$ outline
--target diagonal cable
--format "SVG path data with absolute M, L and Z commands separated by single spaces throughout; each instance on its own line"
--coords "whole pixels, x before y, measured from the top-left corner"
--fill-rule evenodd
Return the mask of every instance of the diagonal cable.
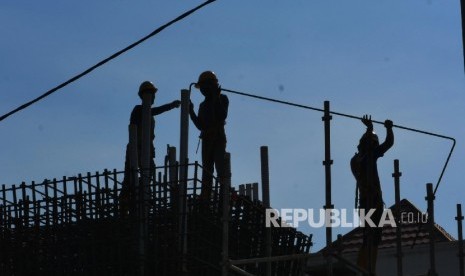
M 456 140 L 454 138 L 430 132 L 412 128 L 398 125 L 393 125 L 393 127 L 427 135 L 449 140 L 453 142 L 447 158 L 440 175 L 434 190 L 434 195 L 435 195 L 444 174 L 447 167 L 456 144 Z M 304 105 L 275 99 L 246 93 L 223 88 L 220 90 L 230 93 L 262 100 L 277 103 L 311 110 L 315 111 L 324 112 L 324 110 L 322 109 Z M 360 120 L 363 118 L 347 114 L 331 111 L 330 110 L 330 114 L 336 115 L 349 118 Z M 373 123 L 384 124 L 384 122 L 377 121 L 373 120 Z
M 18 112 L 47 97 L 62 88 L 75 81 L 88 74 L 97 68 L 103 65 L 135 47 L 152 37 L 159 33 L 171 25 L 185 18 L 198 10 L 211 3 L 217 0 L 208 0 L 202 4 L 182 14 L 181 15 L 158 28 L 146 36 L 123 49 L 119 51 L 104 59 L 88 69 L 64 82 L 53 88 L 49 90 L 40 96 L 28 102 L 9 112 L 5 114 L 0 117 L 0 121 L 2 121 L 8 117 Z

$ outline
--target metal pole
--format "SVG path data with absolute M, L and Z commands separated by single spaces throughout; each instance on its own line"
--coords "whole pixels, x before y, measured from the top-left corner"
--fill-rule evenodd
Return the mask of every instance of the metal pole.
M 331 201 L 331 165 L 333 164 L 333 160 L 331 160 L 331 156 L 330 145 L 331 147 L 330 138 L 330 122 L 332 118 L 330 114 L 330 102 L 325 100 L 324 105 L 324 116 L 321 118 L 324 122 L 324 127 L 325 149 L 325 160 L 322 162 L 325 167 L 325 204 L 324 209 L 326 209 L 326 216 L 328 216 L 331 211 L 334 207 Z M 332 229 L 331 225 L 326 225 L 326 245 L 328 249 L 332 242 Z M 332 275 L 332 262 L 330 258 L 328 258 L 328 270 L 327 275 L 330 276 Z M 327 222 L 330 220 L 326 217 L 325 221 Z
M 143 185 L 141 190 L 145 192 L 149 185 L 151 173 L 151 164 L 152 134 L 152 121 L 154 125 L 155 122 L 151 112 L 151 107 L 155 93 L 148 90 L 142 91 L 142 124 L 140 127 L 142 128 L 141 133 L 142 134 L 141 141 L 141 151 L 140 155 L 141 165 L 142 185 Z M 144 194 L 142 199 L 146 199 Z
M 223 192 L 222 197 L 223 197 L 222 222 L 222 251 L 221 255 L 222 261 L 221 265 L 222 269 L 222 276 L 227 276 L 230 265 L 229 260 L 229 227 L 230 205 L 230 197 L 231 175 L 231 170 L 230 153 L 226 152 L 224 160 L 224 177 L 220 179 Z
M 397 255 L 396 253 L 397 261 L 397 276 L 403 276 L 403 265 L 402 260 L 403 256 L 402 249 L 401 230 L 402 230 L 401 221 L 401 217 L 400 194 L 400 178 L 402 174 L 399 170 L 399 160 L 395 158 L 394 163 L 394 173 L 391 175 L 394 177 L 395 187 L 395 200 L 397 224 L 396 231 L 396 239 Z
M 366 206 L 367 206 L 366 210 L 368 211 L 374 208 L 374 203 L 372 195 L 373 193 L 374 176 L 373 172 L 375 168 L 374 158 L 372 149 L 366 155 L 366 163 L 367 191 Z M 370 274 L 374 272 L 376 268 L 373 265 L 374 261 L 373 250 L 373 227 L 364 225 L 368 228 L 367 234 L 366 240 L 367 238 L 367 246 L 368 246 L 367 250 L 368 260 L 367 269 Z M 370 142 L 368 139 L 365 141 L 367 150 L 370 146 Z
M 428 203 L 428 218 L 429 230 L 430 252 L 430 269 L 428 273 L 429 276 L 436 275 L 435 255 L 434 226 L 434 203 L 435 197 L 433 191 L 433 184 L 428 182 L 427 187 L 427 195 L 426 199 Z
M 461 276 L 465 276 L 464 267 L 464 259 L 463 240 L 462 222 L 464 218 L 463 214 L 462 216 L 462 211 L 461 204 L 457 204 L 457 216 L 455 219 L 457 220 L 458 234 L 458 247 L 459 251 L 458 255 L 459 259 L 459 271 L 460 271 L 459 275 Z
M 190 91 L 186 89 L 181 89 L 181 96 L 180 135 L 180 147 L 179 160 L 180 164 L 179 175 L 180 184 L 179 195 L 180 231 L 180 249 L 182 261 L 181 270 L 183 274 L 187 273 L 187 269 L 185 259 L 187 252 L 187 219 L 186 215 L 187 193 L 188 161 L 188 149 L 189 127 L 189 113 Z
M 180 152 L 179 159 L 181 167 L 188 165 L 185 163 L 188 157 L 188 149 L 189 127 L 189 111 L 190 95 L 190 91 L 186 89 L 181 89 L 181 114 L 180 118 L 181 122 L 180 123 L 181 127 L 180 132 Z M 179 179 L 184 180 L 187 175 L 185 175 L 186 171 L 181 170 L 180 174 L 185 177 Z
M 151 105 L 156 94 L 150 90 L 146 90 L 142 92 L 142 117 L 141 134 L 142 134 L 141 141 L 141 147 L 140 158 L 141 162 L 140 166 L 141 172 L 141 182 L 138 182 L 140 186 L 136 189 L 138 196 L 139 224 L 140 246 L 140 275 L 145 275 L 145 252 L 147 228 L 147 199 L 149 186 L 152 173 L 151 172 L 151 165 L 152 135 L 152 123 L 155 124 L 151 111 Z
M 463 43 L 462 45 L 463 49 L 464 67 L 465 69 L 465 0 L 461 0 L 461 8 L 462 26 L 462 39 Z
M 270 208 L 270 195 L 269 170 L 268 147 L 263 145 L 260 149 L 261 163 L 261 169 L 262 191 L 262 196 L 263 204 L 265 208 Z M 271 242 L 272 238 L 271 233 L 271 227 L 265 228 L 265 257 L 271 257 L 272 253 L 272 249 Z M 266 264 L 266 276 L 271 276 L 271 263 L 269 260 Z
M 179 188 L 178 177 L 178 163 L 176 159 L 176 147 L 168 146 L 168 175 L 170 191 L 171 202 L 171 206 L 173 213 L 178 212 L 180 212 L 179 205 L 179 191 L 178 186 Z M 179 248 L 181 252 L 181 247 L 179 247 Z

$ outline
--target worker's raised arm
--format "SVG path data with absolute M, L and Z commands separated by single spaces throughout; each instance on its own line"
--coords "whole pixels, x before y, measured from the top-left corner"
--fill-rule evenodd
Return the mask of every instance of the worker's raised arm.
M 172 109 L 177 108 L 180 106 L 180 101 L 178 100 L 176 100 L 172 102 L 158 107 L 153 107 L 151 110 L 152 117 L 163 113 Z
M 386 127 L 386 138 L 384 142 L 380 145 L 378 149 L 379 153 L 381 156 L 386 152 L 393 146 L 394 142 L 393 124 L 394 123 L 390 120 L 386 120 L 384 123 L 385 129 Z

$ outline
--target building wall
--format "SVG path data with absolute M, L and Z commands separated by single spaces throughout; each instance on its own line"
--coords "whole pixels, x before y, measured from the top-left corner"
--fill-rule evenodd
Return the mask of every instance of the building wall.
M 414 276 L 427 275 L 430 265 L 429 244 L 423 244 L 421 245 L 417 245 L 412 249 L 409 247 L 403 247 L 403 276 Z M 435 244 L 436 269 L 439 276 L 459 275 L 458 242 L 443 242 Z M 396 248 L 385 249 L 380 250 L 378 258 L 377 269 L 377 276 L 393 276 L 397 275 L 397 267 Z M 355 252 L 344 256 L 355 263 L 358 254 Z

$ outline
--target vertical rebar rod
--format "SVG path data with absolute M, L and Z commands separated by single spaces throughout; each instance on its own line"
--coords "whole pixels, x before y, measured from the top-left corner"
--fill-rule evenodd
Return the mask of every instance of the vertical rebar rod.
M 194 198 L 197 193 L 198 177 L 198 169 L 199 165 L 198 161 L 195 161 L 194 166 L 194 171 L 193 188 L 193 194 Z
M 252 185 L 251 183 L 247 183 L 246 185 L 245 183 L 245 196 L 248 197 L 249 200 L 252 201 Z
M 62 178 L 63 191 L 64 195 L 63 198 L 65 211 L 64 212 L 64 219 L 65 223 L 70 223 L 69 215 L 70 211 L 67 204 L 68 200 L 67 182 L 67 178 L 68 177 L 64 176 Z
M 93 205 L 95 202 L 95 196 L 93 199 L 92 194 L 92 185 L 91 181 L 92 181 L 91 173 L 89 172 L 87 172 L 86 177 L 87 186 L 89 198 L 89 215 L 90 219 L 94 219 L 94 209 Z
M 48 190 L 47 180 L 44 180 L 45 186 L 44 184 L 45 200 L 45 220 L 46 220 L 45 224 L 47 227 L 50 226 L 49 213 L 49 202 L 50 200 Z
M 13 199 L 13 203 L 14 203 L 13 207 L 14 213 L 14 217 L 16 220 L 19 216 L 18 211 L 18 205 L 17 192 L 16 185 L 12 185 Z
M 221 255 L 222 261 L 222 276 L 228 276 L 229 265 L 229 227 L 230 205 L 230 197 L 231 175 L 231 159 L 230 153 L 226 152 L 224 160 L 224 177 L 220 180 L 224 183 L 220 183 L 222 187 L 223 194 L 222 195 L 223 199 L 222 212 L 222 251 Z
M 117 217 L 121 214 L 118 211 L 118 204 L 119 204 L 118 200 L 117 193 L 112 193 L 114 192 L 110 189 L 109 182 L 109 173 L 108 169 L 104 169 L 103 175 L 105 190 L 107 194 L 107 199 L 105 203 L 107 205 L 108 203 L 108 209 L 109 207 L 108 214 L 109 216 L 114 215 L 113 216 Z M 113 210 L 113 214 L 112 213 Z
M 103 201 L 105 197 L 105 195 L 102 190 L 101 188 L 100 181 L 100 174 L 98 171 L 95 173 L 96 185 L 96 218 L 99 219 L 105 217 L 105 215 L 102 209 L 102 206 L 104 206 L 104 202 Z
M 37 203 L 36 198 L 36 186 L 35 181 L 32 181 L 31 184 L 32 195 L 32 199 L 34 218 L 34 226 L 38 228 L 40 223 L 40 207 L 35 203 Z
M 54 178 L 52 182 L 53 194 L 53 204 L 52 208 L 53 212 L 52 214 L 53 220 L 53 224 L 55 227 L 58 223 L 58 205 L 57 203 L 58 199 L 57 182 L 56 178 Z
M 77 178 L 79 189 L 79 202 L 78 207 L 77 207 L 79 211 L 78 214 L 80 214 L 79 217 L 79 219 L 83 219 L 86 217 L 85 200 L 85 196 L 83 187 L 82 174 L 78 174 L 78 180 Z M 46 186 L 48 186 L 47 184 Z
M 123 212 L 129 211 L 129 215 L 136 216 L 135 211 L 140 209 L 142 200 L 140 197 L 141 193 L 140 190 L 141 190 L 138 172 L 139 163 L 139 153 L 137 149 L 138 133 L 137 125 L 133 124 L 128 125 L 129 135 L 129 159 L 130 169 L 129 167 L 130 183 L 128 188 L 130 195 L 125 207 L 128 209 Z M 143 224 L 142 220 L 138 220 L 137 235 L 138 233 L 137 244 L 138 250 L 137 254 L 139 254 L 141 259 L 139 259 L 139 275 L 143 275 L 144 265 L 141 257 L 144 252 L 144 242 L 142 232 L 143 228 Z M 139 204 L 139 208 L 135 207 Z M 116 194 L 114 198 L 117 198 Z M 117 193 L 117 190 L 114 191 Z M 107 182 L 107 176 L 106 179 Z
M 244 196 L 245 196 L 245 184 L 240 184 L 239 187 L 239 195 Z
M 402 174 L 399 169 L 399 160 L 395 158 L 394 163 L 394 173 L 391 175 L 394 177 L 395 191 L 396 221 L 397 225 L 396 230 L 396 246 L 397 252 L 396 250 L 397 266 L 397 276 L 403 276 L 403 265 L 402 260 L 403 256 L 402 249 L 402 243 L 401 232 L 402 228 L 401 221 L 401 217 L 400 194 L 400 178 Z
M 252 201 L 257 202 L 259 201 L 258 190 L 258 183 L 252 183 Z
M 325 155 L 325 160 L 322 162 L 325 167 L 325 204 L 324 209 L 326 210 L 325 214 L 329 217 L 329 214 L 334 207 L 332 204 L 331 195 L 331 166 L 333 162 L 331 158 L 330 121 L 332 120 L 332 116 L 330 114 L 330 101 L 324 101 L 324 116 L 321 118 L 324 122 L 324 133 Z M 329 247 L 332 242 L 332 228 L 329 222 L 326 228 L 326 246 Z M 328 258 L 327 275 L 332 276 L 333 274 L 332 266 L 332 262 L 331 258 Z M 328 217 L 326 217 L 324 221 L 328 222 L 330 221 Z
M 179 160 L 180 164 L 179 177 L 180 183 L 179 196 L 180 228 L 180 249 L 182 261 L 181 262 L 181 270 L 183 274 L 187 272 L 185 257 L 187 253 L 187 218 L 186 214 L 187 194 L 188 161 L 188 149 L 189 127 L 189 116 L 190 94 L 190 90 L 182 89 L 181 92 L 180 137 L 180 145 Z
M 168 156 L 169 172 L 168 170 L 170 186 L 173 187 L 176 185 L 177 185 L 176 180 L 177 180 L 176 173 L 177 175 L 176 162 L 176 147 L 169 147 L 168 150 Z
M 2 205 L 6 207 L 7 206 L 6 193 L 6 188 L 5 184 L 2 184 Z
M 427 187 L 427 195 L 426 199 L 428 203 L 428 217 L 429 233 L 430 263 L 430 269 L 428 273 L 429 276 L 433 276 L 438 274 L 436 272 L 435 255 L 435 240 L 434 223 L 435 225 L 434 218 L 434 203 L 435 197 L 433 191 L 433 184 L 428 182 Z
M 459 275 L 461 276 L 465 276 L 464 263 L 464 255 L 463 242 L 463 238 L 462 221 L 464 220 L 464 216 L 462 215 L 462 211 L 461 204 L 457 204 L 457 216 L 455 219 L 457 220 L 458 234 L 458 243 L 459 271 Z
M 265 208 L 270 208 L 271 204 L 270 203 L 270 193 L 269 172 L 269 168 L 268 147 L 263 145 L 260 149 L 261 165 L 261 170 L 262 192 L 262 196 L 263 204 Z M 272 253 L 271 240 L 271 228 L 269 227 L 265 229 L 265 257 L 271 257 Z M 266 262 L 266 276 L 271 276 L 272 271 L 271 270 L 271 262 Z

